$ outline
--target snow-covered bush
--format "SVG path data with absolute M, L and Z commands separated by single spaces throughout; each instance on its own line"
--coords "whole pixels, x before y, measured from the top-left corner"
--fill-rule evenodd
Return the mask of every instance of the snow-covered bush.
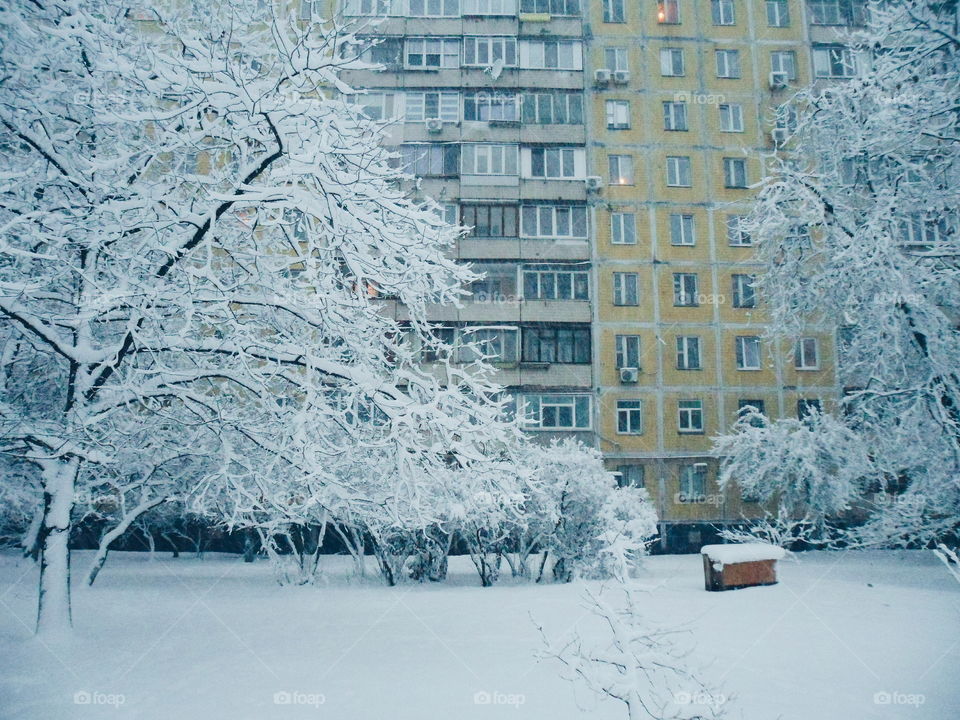
M 837 39 L 850 47 L 843 60 L 857 66 L 853 77 L 804 89 L 781 112 L 782 123 L 793 132 L 784 152 L 768 160 L 770 172 L 744 228 L 757 244 L 765 269 L 758 277 L 759 292 L 771 315 L 773 333 L 793 340 L 811 323 L 823 330 L 839 328 L 839 380 L 847 392 L 832 431 L 851 452 L 823 448 L 836 460 L 861 464 L 863 455 L 870 457 L 882 493 L 895 493 L 895 501 L 876 504 L 867 522 L 849 540 L 862 543 L 929 544 L 956 531 L 960 517 L 960 293 L 960 155 L 956 110 L 960 102 L 960 45 L 955 4 L 925 0 L 871 3 L 867 28 Z M 816 492 L 826 510 L 843 506 L 859 468 L 838 466 L 835 487 Z M 751 456 L 765 461 L 781 451 L 759 448 L 741 423 L 747 439 L 722 443 L 729 452 L 744 452 L 743 460 L 732 460 L 744 476 L 761 477 L 747 467 Z M 769 430 L 765 441 L 786 443 L 782 452 L 799 460 L 798 439 L 816 442 L 817 432 L 804 436 L 798 427 Z M 807 466 L 819 464 L 812 451 Z M 853 452 L 854 436 L 862 448 Z

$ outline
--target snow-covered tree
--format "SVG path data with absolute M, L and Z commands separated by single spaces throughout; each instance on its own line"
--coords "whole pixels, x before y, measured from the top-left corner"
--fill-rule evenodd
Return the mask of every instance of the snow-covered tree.
M 596 591 L 585 589 L 583 606 L 597 621 L 598 627 L 577 629 L 562 637 L 551 639 L 539 625 L 543 646 L 538 658 L 560 662 L 564 678 L 585 688 L 596 696 L 620 701 L 625 707 L 629 720 L 712 720 L 726 715 L 727 696 L 706 683 L 694 666 L 690 648 L 680 641 L 685 632 L 679 629 L 659 627 L 644 615 L 637 590 L 622 581 Z
M 69 624 L 69 548 L 75 500 L 99 476 L 130 477 L 126 459 L 142 452 L 150 462 L 179 448 L 204 455 L 200 505 L 228 517 L 278 514 L 320 485 L 343 498 L 354 495 L 334 471 L 338 459 L 358 452 L 351 431 L 359 405 L 383 417 L 376 444 L 392 448 L 398 476 L 411 483 L 456 459 L 464 468 L 483 461 L 489 449 L 510 433 L 483 365 L 449 368 L 445 384 L 418 363 L 417 346 L 441 348 L 425 317 L 428 303 L 456 303 L 472 274 L 447 257 L 459 230 L 442 223 L 432 202 L 412 200 L 380 139 L 380 128 L 330 92 L 350 93 L 337 72 L 363 65 L 340 51 L 352 38 L 332 25 L 298 21 L 282 4 L 221 1 L 154 6 L 150 14 L 131 17 L 120 0 L 14 0 L 0 9 L 0 309 L 5 322 L 0 330 L 0 451 L 35 468 L 44 499 L 38 541 L 42 556 L 37 630 L 54 631 Z M 406 306 L 403 324 L 383 310 L 387 297 Z
M 839 329 L 840 379 L 847 391 L 837 423 L 820 424 L 842 444 L 834 458 L 876 469 L 881 493 L 896 491 L 902 500 L 878 504 L 858 535 L 859 542 L 928 543 L 955 530 L 960 518 L 960 248 L 960 17 L 957 2 L 905 0 L 869 4 L 869 26 L 845 38 L 850 50 L 837 55 L 856 72 L 848 80 L 821 82 L 798 93 L 779 115 L 793 132 L 784 151 L 770 161 L 771 170 L 745 228 L 757 244 L 766 268 L 757 281 L 772 315 L 774 334 L 795 338 L 808 322 Z M 739 482 L 761 489 L 770 465 L 752 471 L 746 457 L 788 454 L 800 460 L 799 439 L 830 441 L 820 433 L 778 423 L 759 433 L 739 425 L 746 438 L 721 444 L 727 451 L 744 453 L 733 460 Z M 824 488 L 842 504 L 859 467 L 840 469 L 834 488 Z M 769 447 L 758 447 L 761 433 Z

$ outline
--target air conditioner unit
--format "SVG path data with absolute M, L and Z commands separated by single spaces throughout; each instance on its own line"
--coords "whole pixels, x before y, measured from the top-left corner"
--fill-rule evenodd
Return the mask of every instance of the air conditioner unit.
M 617 70 L 613 72 L 613 81 L 615 84 L 624 85 L 628 84 L 630 80 L 630 72 L 626 70 Z
M 782 145 L 788 140 L 789 136 L 788 129 L 781 127 L 776 127 L 771 130 L 771 138 L 776 145 Z
M 603 178 L 600 176 L 589 176 L 585 178 L 586 187 L 588 191 L 596 192 L 601 190 L 603 186 Z
M 433 133 L 438 133 L 442 131 L 443 127 L 443 121 L 439 118 L 429 118 L 425 120 L 425 126 L 428 132 Z
M 769 85 L 772 90 L 777 90 L 786 88 L 789 82 L 789 78 L 788 73 L 781 71 L 775 71 L 770 73 L 769 78 Z
M 639 369 L 637 368 L 624 367 L 619 369 L 620 379 L 621 383 L 638 383 Z
M 595 80 L 597 84 L 608 84 L 611 79 L 611 70 L 604 68 L 595 70 Z

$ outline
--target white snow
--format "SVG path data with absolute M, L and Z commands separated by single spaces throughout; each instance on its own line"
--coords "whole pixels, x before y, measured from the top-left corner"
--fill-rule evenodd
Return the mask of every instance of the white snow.
M 496 720 L 624 720 L 623 706 L 575 693 L 552 664 L 534 662 L 541 642 L 530 616 L 554 636 L 576 626 L 586 638 L 598 628 L 581 605 L 582 588 L 571 585 L 515 583 L 506 578 L 492 588 L 480 588 L 469 558 L 453 558 L 447 583 L 384 588 L 377 580 L 351 581 L 344 577 L 352 562 L 346 558 L 323 557 L 321 563 L 329 583 L 314 587 L 277 587 L 268 562 L 246 564 L 231 556 L 208 555 L 202 560 L 114 552 L 94 587 L 81 588 L 82 572 L 75 573 L 75 636 L 63 646 L 43 645 L 32 638 L 37 568 L 9 553 L 0 556 L 0 716 L 7 720 L 171 720 L 284 720 L 336 718 L 344 720 Z M 799 562 L 781 562 L 779 585 L 719 593 L 705 592 L 699 555 L 652 557 L 637 584 L 652 589 L 640 597 L 652 622 L 685 626 L 710 679 L 721 684 L 734 720 L 946 720 L 960 716 L 960 685 L 955 681 L 960 652 L 960 588 L 930 552 L 801 553 Z M 86 568 L 93 553 L 75 553 L 73 567 Z M 577 697 L 588 713 L 578 711 Z
M 701 554 L 707 556 L 712 561 L 723 565 L 768 560 L 781 560 L 785 554 L 783 548 L 765 543 L 745 543 L 740 544 L 706 545 L 701 548 Z

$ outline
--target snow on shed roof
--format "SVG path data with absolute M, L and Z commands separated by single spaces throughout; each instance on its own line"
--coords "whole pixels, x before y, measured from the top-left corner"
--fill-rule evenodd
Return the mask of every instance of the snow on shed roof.
M 701 554 L 706 555 L 711 561 L 726 564 L 732 564 L 755 561 L 768 560 L 778 560 L 784 557 L 785 551 L 780 547 L 765 543 L 748 543 L 741 544 L 706 545 L 701 548 Z

